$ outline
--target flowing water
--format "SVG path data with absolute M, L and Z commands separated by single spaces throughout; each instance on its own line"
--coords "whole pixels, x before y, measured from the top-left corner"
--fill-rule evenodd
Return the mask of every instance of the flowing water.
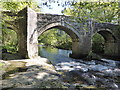
M 42 57 L 44 57 L 48 59 L 56 68 L 56 70 L 67 70 L 69 71 L 77 69 L 75 70 L 77 70 L 81 67 L 79 66 L 84 66 L 87 70 L 88 66 L 89 66 L 89 70 L 90 68 L 92 69 L 96 69 L 96 72 L 98 68 L 98 71 L 106 69 L 110 67 L 114 67 L 119 68 L 120 62 L 118 61 L 108 59 L 104 59 L 104 58 L 100 60 L 97 60 L 85 61 L 81 59 L 74 59 L 69 57 L 69 54 L 73 52 L 71 50 L 67 50 L 59 49 L 51 47 L 44 47 L 40 46 L 39 51 L 40 53 L 38 54 Z M 85 67 L 86 65 L 87 67 Z
M 66 71 L 68 72 L 67 74 L 68 76 L 68 73 L 72 75 L 69 76 L 73 77 L 77 77 L 77 82 L 78 80 L 81 81 L 86 81 L 83 83 L 87 83 L 87 85 L 95 85 L 97 87 L 104 87 L 108 89 L 111 88 L 116 88 L 116 89 L 120 88 L 120 61 L 118 61 L 102 58 L 104 59 L 98 60 L 85 61 L 81 59 L 74 59 L 69 57 L 69 54 L 73 52 L 71 50 L 67 50 L 59 49 L 51 47 L 41 47 L 40 45 L 39 52 L 41 53 L 39 53 L 41 57 L 44 57 L 50 60 L 51 63 L 53 64 L 57 71 L 64 71 L 62 72 Z

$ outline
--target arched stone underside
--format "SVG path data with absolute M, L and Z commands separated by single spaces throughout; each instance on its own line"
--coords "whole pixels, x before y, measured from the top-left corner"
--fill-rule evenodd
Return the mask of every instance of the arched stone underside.
M 120 52 L 120 46 L 119 48 L 120 42 L 120 29 L 119 25 L 110 24 L 106 23 L 98 23 L 91 20 L 86 20 L 83 22 L 77 22 L 76 19 L 71 16 L 58 15 L 50 14 L 45 14 L 37 13 L 28 7 L 25 8 L 19 12 L 18 11 L 18 16 L 21 18 L 16 22 L 19 24 L 17 24 L 19 31 L 18 29 L 20 39 L 19 42 L 19 53 L 24 57 L 33 58 L 38 56 L 38 36 L 39 36 L 44 32 L 53 28 L 57 28 L 62 30 L 66 32 L 72 39 L 73 43 L 72 44 L 72 54 L 71 56 L 75 58 L 82 58 L 88 55 L 91 49 L 91 38 L 94 34 L 98 32 L 99 33 L 105 38 L 106 42 L 106 49 L 105 54 L 109 56 L 113 55 L 114 56 L 118 57 Z M 113 50 L 112 51 L 112 52 L 109 51 Z M 112 47 L 113 49 L 110 48 Z
M 81 47 L 80 45 L 80 41 L 79 37 L 80 39 L 78 32 L 77 34 L 76 30 L 73 29 L 75 28 L 69 27 L 71 26 L 67 23 L 55 22 L 50 22 L 43 27 L 39 29 L 38 30 L 38 36 L 39 36 L 44 32 L 53 28 L 56 28 L 64 31 L 71 37 L 72 41 L 72 54 L 69 55 L 74 58 L 79 58 L 80 56 L 80 54 L 84 54 L 80 52 L 82 51 L 80 50 L 84 49 L 79 47 Z M 78 50 L 79 49 L 79 52 Z
M 108 31 L 100 31 L 97 33 L 99 33 L 104 37 L 105 41 L 104 50 L 105 52 L 104 53 L 105 55 L 109 55 L 113 56 L 117 54 L 116 40 L 115 36 L 113 35 L 111 35 L 113 34 Z
M 117 41 L 116 38 L 109 30 L 106 30 L 102 29 L 104 30 L 100 30 L 96 33 L 98 33 L 103 36 L 103 37 L 105 41 L 104 46 L 104 53 L 105 55 L 109 55 L 113 56 L 116 55 L 117 51 L 116 53 L 117 50 L 115 49 L 117 49 L 115 45 L 116 41 Z
M 119 48 L 120 44 L 120 26 L 118 25 L 111 24 L 107 23 L 98 23 L 100 24 L 96 23 L 96 25 L 93 31 L 94 31 L 93 34 L 94 35 L 96 33 L 98 33 L 102 35 L 105 40 L 104 51 L 104 55 L 107 56 L 120 58 L 120 54 L 119 56 L 120 50 L 120 46 Z

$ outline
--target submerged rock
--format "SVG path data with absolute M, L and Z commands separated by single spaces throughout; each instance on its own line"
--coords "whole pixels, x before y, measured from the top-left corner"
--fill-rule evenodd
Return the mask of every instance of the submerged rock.
M 108 66 L 116 67 L 117 63 L 120 63 L 118 62 L 113 60 L 107 59 L 101 59 L 101 61 L 107 62 L 105 64 Z
M 89 66 L 89 70 L 96 71 L 100 71 L 109 69 L 109 67 L 98 64 L 99 65 L 91 65 Z
M 78 70 L 82 72 L 88 72 L 89 69 L 85 67 L 81 66 L 76 66 L 75 70 Z
M 104 76 L 115 77 L 119 77 L 120 75 L 120 69 L 116 69 L 118 68 L 114 69 L 110 69 L 102 71 L 103 74 L 104 72 Z
M 85 58 L 83 59 L 86 60 L 90 61 L 93 60 L 101 60 L 103 58 L 101 56 L 96 54 L 92 52 L 90 52 L 88 56 Z
M 9 89 L 14 87 L 14 83 L 13 83 L 9 80 L 2 80 L 2 89 Z

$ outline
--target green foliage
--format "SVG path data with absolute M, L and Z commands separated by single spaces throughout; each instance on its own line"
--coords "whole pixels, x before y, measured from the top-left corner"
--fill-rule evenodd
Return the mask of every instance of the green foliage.
M 4 64 L 4 63 L 0 62 L 0 67 L 6 64 Z
M 117 22 L 118 18 L 118 13 L 120 12 L 119 3 L 117 2 L 73 2 L 71 6 L 71 8 L 66 9 L 62 12 L 66 15 L 72 15 L 83 18 L 84 19 L 94 19 L 95 21 L 102 22 L 110 22 L 117 23 L 118 21 Z
M 92 49 L 94 53 L 104 53 L 104 46 L 105 40 L 104 39 L 100 34 L 96 33 L 92 38 L 92 43 L 93 41 L 92 45 Z
M 67 49 L 71 49 L 72 47 L 71 48 L 72 44 L 72 41 L 70 37 L 71 36 L 69 36 L 63 31 L 56 29 L 51 29 L 53 30 L 49 30 L 43 33 L 38 39 L 39 43 L 42 43 L 46 45 L 50 45 L 60 48 Z
M 16 32 L 14 30 L 7 28 L 8 24 L 6 24 L 3 20 L 2 25 L 2 37 L 1 38 L 3 46 L 1 47 L 7 49 L 8 52 L 13 52 L 17 51 L 17 45 L 18 43 L 17 40 L 18 42 L 17 38 L 18 40 Z
M 2 37 L 0 37 L 0 40 L 1 38 L 3 44 L 3 48 L 7 49 L 8 52 L 14 52 L 18 50 L 18 40 L 17 31 L 18 27 L 15 26 L 14 23 L 11 23 L 15 20 L 20 18 L 18 17 L 13 15 L 15 14 L 19 11 L 26 7 L 27 6 L 28 6 L 34 10 L 36 11 L 40 11 L 40 9 L 38 7 L 37 2 L 33 1 L 34 0 L 29 0 L 28 2 L 26 1 L 25 3 L 25 0 L 21 0 L 21 2 L 17 2 L 17 0 L 13 0 L 10 2 L 0 2 L 0 3 L 2 6 L 2 12 L 3 10 L 2 14 L 2 18 L 3 17 L 1 22 L 2 30 Z M 6 12 L 8 13 L 5 13 Z M 12 15 L 14 16 L 11 16 Z
M 40 11 L 40 9 L 38 7 L 37 2 L 36 2 L 32 0 L 26 1 L 25 3 L 25 0 L 21 0 L 19 3 L 17 0 L 11 0 L 11 2 L 1 2 L 2 8 L 4 10 L 9 10 L 13 12 L 19 11 L 26 7 L 27 6 L 28 6 L 34 10 L 36 11 Z

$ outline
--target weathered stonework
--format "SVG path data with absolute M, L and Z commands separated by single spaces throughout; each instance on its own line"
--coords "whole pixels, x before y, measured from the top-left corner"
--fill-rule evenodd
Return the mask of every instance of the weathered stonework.
M 96 33 L 100 33 L 105 39 L 106 40 L 105 47 L 105 54 L 109 56 L 112 56 L 119 57 L 120 49 L 120 26 L 118 25 L 111 24 L 107 23 L 98 23 L 94 21 L 90 20 L 88 20 L 81 22 L 77 22 L 76 19 L 71 16 L 58 15 L 52 14 L 45 14 L 37 13 L 30 8 L 28 7 L 26 7 L 18 13 L 18 16 L 21 16 L 22 18 L 18 20 L 18 24 L 19 30 L 18 29 L 19 35 L 19 54 L 20 52 L 22 56 L 25 57 L 33 58 L 38 56 L 38 36 L 39 36 L 44 32 L 52 28 L 57 28 L 63 30 L 68 34 L 69 34 L 72 39 L 73 43 L 72 44 L 72 55 L 70 56 L 77 58 L 82 58 L 86 56 L 90 51 L 92 46 L 91 41 L 92 36 Z

